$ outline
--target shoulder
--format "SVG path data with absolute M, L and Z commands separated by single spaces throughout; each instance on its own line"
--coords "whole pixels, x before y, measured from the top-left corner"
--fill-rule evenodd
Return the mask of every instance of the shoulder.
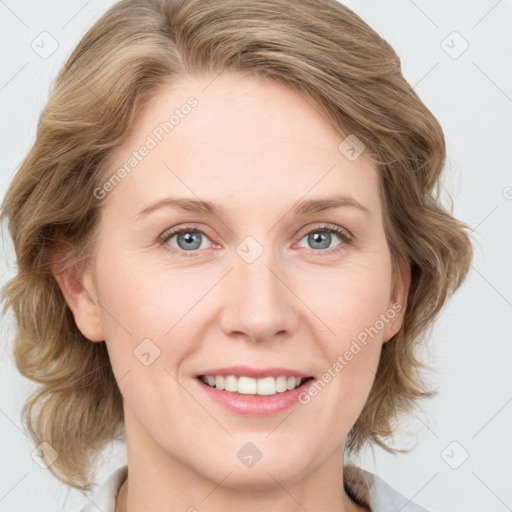
M 385 481 L 377 475 L 351 464 L 344 466 L 344 482 L 348 493 L 357 501 L 370 508 L 371 512 L 390 512 L 398 510 L 402 512 L 430 512 L 404 496 L 394 489 Z
M 115 504 L 117 495 L 120 488 L 127 475 L 127 466 L 126 465 L 115 470 L 95 492 L 90 502 L 83 507 L 79 512 L 98 512 L 99 509 L 103 512 L 115 512 Z

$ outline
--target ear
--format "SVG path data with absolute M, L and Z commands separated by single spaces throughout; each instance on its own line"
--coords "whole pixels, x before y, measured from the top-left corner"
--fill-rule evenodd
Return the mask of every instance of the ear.
M 104 340 L 103 328 L 101 323 L 100 308 L 93 282 L 91 269 L 87 266 L 70 263 L 65 256 L 66 252 L 62 248 L 62 244 L 52 254 L 52 274 L 56 280 L 62 292 L 64 297 L 74 316 L 75 322 L 78 328 L 85 337 L 91 341 L 96 342 Z
M 388 312 L 387 316 L 392 319 L 386 325 L 383 332 L 383 344 L 390 340 L 400 329 L 405 315 L 411 279 L 411 270 L 404 258 L 399 257 L 399 270 L 394 277 L 390 301 L 388 305 Z M 392 312 L 394 312 L 394 316 L 391 318 Z

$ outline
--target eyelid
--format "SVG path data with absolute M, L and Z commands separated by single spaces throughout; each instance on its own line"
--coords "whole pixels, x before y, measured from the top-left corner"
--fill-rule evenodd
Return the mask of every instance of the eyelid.
M 344 227 L 326 222 L 320 222 L 309 225 L 300 230 L 298 235 L 299 241 L 306 235 L 316 230 L 319 231 L 323 230 L 326 231 L 331 231 L 337 233 L 340 237 L 344 234 L 344 239 L 348 242 L 354 239 L 354 237 L 350 231 Z

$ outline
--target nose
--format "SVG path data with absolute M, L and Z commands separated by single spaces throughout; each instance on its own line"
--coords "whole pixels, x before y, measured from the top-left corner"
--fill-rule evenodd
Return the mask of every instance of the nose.
M 271 251 L 264 251 L 255 261 L 249 262 L 235 254 L 234 267 L 223 282 L 223 306 L 221 312 L 221 326 L 225 334 L 232 337 L 245 338 L 254 342 L 267 342 L 277 338 L 282 339 L 293 334 L 297 327 L 297 307 L 300 302 L 294 294 L 291 277 L 283 265 L 279 265 L 277 258 L 272 258 Z

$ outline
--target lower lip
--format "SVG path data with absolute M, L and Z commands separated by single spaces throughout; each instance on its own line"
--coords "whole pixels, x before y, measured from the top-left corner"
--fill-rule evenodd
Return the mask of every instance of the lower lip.
M 299 395 L 307 390 L 314 381 L 314 379 L 310 379 L 300 386 L 292 390 L 267 396 L 242 394 L 217 389 L 204 383 L 200 380 L 196 378 L 195 380 L 210 398 L 231 410 L 241 415 L 262 416 L 268 416 L 280 413 L 297 403 Z

